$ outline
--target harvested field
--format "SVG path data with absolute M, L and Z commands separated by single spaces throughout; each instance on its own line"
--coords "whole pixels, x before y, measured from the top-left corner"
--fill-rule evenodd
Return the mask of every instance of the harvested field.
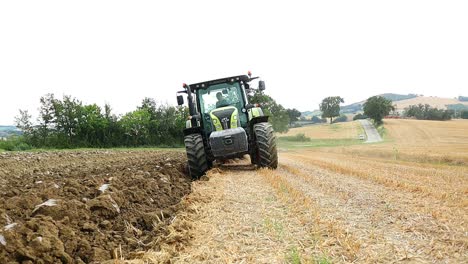
M 0 263 L 95 263 L 115 258 L 132 258 L 132 252 L 151 249 L 157 250 L 167 234 L 167 225 L 174 219 L 178 204 L 183 196 L 191 191 L 190 180 L 185 176 L 184 169 L 185 158 L 184 153 L 175 151 L 166 152 L 156 151 L 69 151 L 65 152 L 23 153 L 0 153 L 0 227 Z
M 468 164 L 464 162 L 468 156 L 466 152 L 456 147 L 466 145 L 465 121 L 433 122 L 406 120 L 386 120 L 388 141 L 384 143 L 337 147 L 294 149 L 280 153 L 280 164 L 276 171 L 248 169 L 248 160 L 237 163 L 245 165 L 224 165 L 209 172 L 210 181 L 201 181 L 194 184 L 194 192 L 187 196 L 188 210 L 183 219 L 190 219 L 191 227 L 181 233 L 192 238 L 179 245 L 178 250 L 167 251 L 166 258 L 176 263 L 468 263 Z
M 407 120 L 387 119 L 383 121 L 386 131 L 384 137 L 385 142 L 380 144 L 370 145 L 357 145 L 344 148 L 334 148 L 320 149 L 321 152 L 326 152 L 341 153 L 349 155 L 357 155 L 365 157 L 373 157 L 384 158 L 388 160 L 394 160 L 459 165 L 468 165 L 468 120 L 435 121 L 419 120 Z
M 313 139 L 357 139 L 359 134 L 363 133 L 362 127 L 358 121 L 353 121 L 351 122 L 347 122 L 332 124 L 322 124 L 312 125 L 296 128 L 290 129 L 287 133 L 283 134 L 278 134 L 278 137 L 287 136 L 293 136 L 297 134 L 302 134 Z
M 396 262 L 415 263 L 466 263 L 468 259 L 468 237 L 466 233 L 468 218 L 468 167 L 432 165 L 407 162 L 396 162 L 328 153 L 295 151 L 280 154 L 281 161 L 278 170 L 246 170 L 244 165 L 238 169 L 234 166 L 224 166 L 209 172 L 210 181 L 196 182 L 194 192 L 188 196 L 190 212 L 184 217 L 193 223 L 189 229 L 182 229 L 184 235 L 194 237 L 166 255 L 175 263 L 300 263 L 392 263 Z

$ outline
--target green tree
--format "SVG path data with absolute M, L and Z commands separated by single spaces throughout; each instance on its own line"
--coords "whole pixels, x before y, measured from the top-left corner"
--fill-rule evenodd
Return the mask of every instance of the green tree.
M 105 146 L 120 146 L 120 145 L 123 140 L 123 133 L 122 128 L 119 124 L 118 122 L 118 118 L 116 115 L 112 114 L 112 109 L 110 105 L 106 103 L 104 107 L 105 128 L 104 135 L 105 139 L 104 142 Z
M 353 120 L 366 119 L 369 117 L 364 114 L 360 113 L 356 115 L 353 117 Z
M 146 110 L 151 115 L 151 119 L 153 120 L 157 118 L 157 104 L 154 98 L 145 97 L 142 101 L 141 106 L 137 107 L 137 109 L 142 110 Z
M 317 116 L 313 116 L 311 119 L 312 122 L 317 123 L 322 123 L 327 121 L 323 119 L 322 119 Z
M 363 106 L 364 112 L 364 114 L 374 120 L 375 123 L 380 124 L 382 123 L 382 119 L 392 111 L 396 108 L 392 105 L 392 101 L 383 97 L 379 96 L 374 96 L 367 99 Z
M 80 141 L 81 145 L 102 147 L 107 145 L 105 141 L 106 129 L 108 128 L 108 124 L 106 119 L 102 112 L 100 107 L 95 104 L 90 105 L 86 105 L 81 108 L 81 114 L 78 119 L 77 132 L 77 137 Z
M 56 129 L 58 133 L 59 138 L 58 140 L 70 147 L 74 146 L 75 143 L 74 140 L 79 137 L 78 132 L 79 118 L 80 120 L 83 111 L 81 102 L 75 98 L 65 95 L 62 100 L 54 100 L 54 106 L 56 121 Z
M 340 115 L 340 116 L 336 118 L 333 122 L 333 123 L 346 122 L 348 119 L 346 115 Z
M 300 116 L 302 115 L 300 111 L 294 108 L 292 109 L 288 109 L 286 110 L 288 114 L 289 118 L 289 125 L 291 126 L 293 122 L 294 122 L 298 121 Z
M 126 139 L 126 144 L 131 146 L 146 145 L 148 144 L 149 134 L 149 129 L 151 118 L 150 113 L 144 109 L 136 110 L 132 112 L 126 114 L 121 118 L 120 123 L 124 132 Z
M 331 97 L 327 97 L 323 99 L 321 105 L 320 103 L 319 107 L 322 112 L 322 118 L 330 118 L 330 125 L 333 121 L 333 117 L 335 117 L 339 116 L 340 108 L 340 103 L 344 103 L 344 99 L 339 96 L 333 96 Z
M 468 110 L 465 110 L 461 111 L 460 117 L 463 119 L 468 119 Z
M 409 107 L 405 108 L 405 116 L 410 117 L 414 117 L 418 119 L 429 120 L 450 120 L 453 115 L 455 115 L 455 114 L 454 110 L 447 110 L 435 108 L 431 107 L 429 104 L 421 105 L 423 104 L 420 104 L 416 105 L 410 105 Z
M 49 141 L 48 139 L 52 133 L 55 126 L 56 119 L 55 114 L 55 103 L 56 99 L 53 93 L 48 93 L 40 98 L 39 118 L 38 119 L 39 125 L 37 133 L 39 137 L 39 141 L 36 143 L 42 146 L 47 146 Z
M 188 112 L 188 108 L 181 106 L 175 107 L 164 104 L 157 104 L 153 98 L 144 98 L 141 105 L 136 110 L 119 117 L 113 114 L 110 104 L 105 104 L 104 109 L 95 104 L 84 105 L 81 101 L 70 96 L 64 96 L 62 100 L 55 98 L 53 94 L 48 94 L 40 98 L 41 107 L 38 120 L 39 126 L 32 126 L 31 115 L 26 111 L 21 110 L 16 119 L 16 124 L 23 131 L 23 135 L 15 146 L 8 149 L 15 149 L 18 144 L 29 144 L 35 147 L 72 148 L 77 147 L 104 147 L 149 145 L 154 146 L 176 146 L 183 144 L 183 130 Z
M 15 124 L 23 133 L 24 134 L 31 134 L 33 130 L 33 126 L 31 120 L 31 116 L 28 112 L 28 110 L 21 110 L 20 108 L 19 113 L 20 111 L 19 116 L 16 116 L 15 119 Z
M 27 110 L 23 110 L 19 109 L 19 115 L 15 117 L 15 126 L 19 128 L 22 132 L 23 134 L 23 138 L 26 143 L 31 145 L 35 143 L 37 140 L 37 134 L 32 123 L 31 118 L 32 117 Z
M 289 115 L 285 108 L 280 104 L 277 103 L 273 98 L 265 94 L 261 91 L 255 90 L 254 89 L 253 94 L 249 94 L 249 103 L 256 103 L 260 104 L 265 114 L 269 116 L 269 121 L 272 125 L 275 131 L 278 132 L 283 133 L 288 131 Z

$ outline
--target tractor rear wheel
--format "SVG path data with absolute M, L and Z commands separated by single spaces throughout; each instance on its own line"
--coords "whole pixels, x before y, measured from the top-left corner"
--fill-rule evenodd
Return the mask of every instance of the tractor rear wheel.
M 254 132 L 255 140 L 254 149 L 251 154 L 252 163 L 257 165 L 261 167 L 266 167 L 276 169 L 278 165 L 278 157 L 277 153 L 276 140 L 273 128 L 270 124 L 266 122 L 255 124 L 253 128 Z
M 209 168 L 209 166 L 206 155 L 202 136 L 199 134 L 193 134 L 185 136 L 184 140 L 188 162 L 189 171 L 190 175 L 193 179 L 199 179 Z

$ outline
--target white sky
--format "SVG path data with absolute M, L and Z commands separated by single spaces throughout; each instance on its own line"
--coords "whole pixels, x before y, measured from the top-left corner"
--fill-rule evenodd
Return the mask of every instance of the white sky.
M 316 109 L 322 98 L 332 95 L 339 95 L 345 98 L 345 105 L 382 92 L 411 93 L 449 97 L 468 94 L 468 1 L 251 1 L 60 1 L 0 1 L 0 124 L 11 124 L 19 109 L 28 109 L 36 115 L 40 96 L 50 92 L 59 97 L 65 94 L 74 96 L 86 103 L 111 104 L 115 112 L 120 114 L 135 109 L 143 97 L 152 97 L 159 101 L 176 104 L 175 94 L 183 82 L 191 83 L 245 73 L 249 70 L 265 79 L 268 94 L 286 107 L 295 107 L 302 111 Z

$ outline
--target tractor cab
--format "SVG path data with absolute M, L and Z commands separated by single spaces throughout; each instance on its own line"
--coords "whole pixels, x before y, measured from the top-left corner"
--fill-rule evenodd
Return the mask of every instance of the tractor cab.
M 242 88 L 241 90 L 242 83 L 238 82 L 227 82 L 225 83 L 215 84 L 211 85 L 205 89 L 200 89 L 196 91 L 196 95 L 201 117 L 206 133 L 209 134 L 214 131 L 219 131 L 227 129 L 247 126 L 248 117 L 245 113 L 245 107 L 247 104 L 247 99 Z

